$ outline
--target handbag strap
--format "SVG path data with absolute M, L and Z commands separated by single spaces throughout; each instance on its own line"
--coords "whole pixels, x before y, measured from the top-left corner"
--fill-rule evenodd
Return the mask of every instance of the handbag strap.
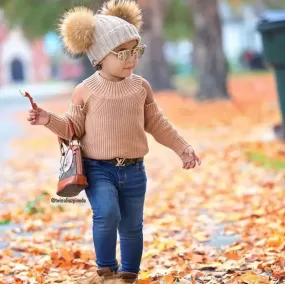
M 71 140 L 72 141 L 75 136 L 75 132 L 72 121 L 71 121 L 67 116 L 68 126 L 71 131 L 71 135 L 72 133 L 71 138 L 69 142 L 68 140 L 64 139 L 63 138 L 58 136 L 58 139 L 59 145 L 62 145 L 63 142 L 65 145 L 69 145 L 70 142 Z

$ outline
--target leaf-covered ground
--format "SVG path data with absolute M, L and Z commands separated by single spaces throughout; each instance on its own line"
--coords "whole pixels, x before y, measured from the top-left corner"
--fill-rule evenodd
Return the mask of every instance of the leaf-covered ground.
M 156 143 L 153 138 L 149 137 L 150 152 L 146 157 L 146 167 L 148 174 L 148 189 L 145 208 L 144 237 L 144 250 L 139 283 L 271 283 L 285 283 L 285 144 L 269 138 L 272 125 L 281 122 L 275 92 L 274 79 L 268 75 L 230 79 L 232 102 L 195 103 L 189 98 L 183 98 L 176 94 L 157 94 L 156 99 L 165 113 L 202 159 L 202 165 L 190 171 L 181 169 L 181 162 L 172 151 Z M 55 192 L 59 159 L 59 151 L 56 138 L 45 127 L 31 126 L 25 121 L 26 113 L 19 113 L 16 118 L 25 130 L 25 135 L 11 141 L 15 153 L 1 170 L 0 206 L 0 283 L 78 283 L 96 271 L 92 234 L 92 214 L 84 192 L 78 198 L 85 199 L 87 203 L 52 203 L 50 198 L 57 198 Z M 42 106 L 58 113 L 66 111 L 69 97 L 58 97 L 57 102 L 48 101 Z

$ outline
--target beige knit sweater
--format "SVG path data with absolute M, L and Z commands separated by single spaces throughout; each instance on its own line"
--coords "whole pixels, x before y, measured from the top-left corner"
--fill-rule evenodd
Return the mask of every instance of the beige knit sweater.
M 134 74 L 119 82 L 108 81 L 102 77 L 97 72 L 82 82 L 90 89 L 90 95 L 83 107 L 70 103 L 69 110 L 63 115 L 58 115 L 51 112 L 50 122 L 45 126 L 57 135 L 65 139 L 70 140 L 71 136 L 67 118 L 69 118 L 73 123 L 76 135 L 80 138 L 83 156 L 89 158 L 102 160 L 103 159 L 110 159 L 118 157 L 123 158 L 136 158 L 145 156 L 149 150 L 145 131 L 153 135 L 156 141 L 168 147 L 180 155 L 189 145 L 177 132 L 163 114 L 156 102 L 146 105 L 145 101 L 147 94 L 145 89 L 142 85 L 142 77 Z

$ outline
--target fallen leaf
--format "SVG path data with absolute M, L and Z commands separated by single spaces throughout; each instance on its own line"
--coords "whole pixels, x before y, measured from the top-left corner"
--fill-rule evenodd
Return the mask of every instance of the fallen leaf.
M 264 277 L 262 277 L 258 275 L 251 271 L 247 272 L 243 275 L 239 279 L 248 284 L 253 284 L 260 283 L 265 284 L 269 283 L 269 279 Z

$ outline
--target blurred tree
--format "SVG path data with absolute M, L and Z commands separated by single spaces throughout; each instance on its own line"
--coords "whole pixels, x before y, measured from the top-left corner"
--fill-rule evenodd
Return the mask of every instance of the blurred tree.
M 222 98 L 228 98 L 227 83 L 227 73 L 228 75 L 227 62 L 223 50 L 221 27 L 221 23 L 218 8 L 218 0 L 190 0 L 193 16 L 195 29 L 194 48 L 194 62 L 199 86 L 197 94 L 197 98 L 200 100 Z
M 171 41 L 178 41 L 187 39 L 191 40 L 194 36 L 193 18 L 190 5 L 184 0 L 171 0 L 167 6 L 167 9 L 165 9 L 164 24 L 164 39 Z
M 205 99 L 228 98 L 227 82 L 228 68 L 227 61 L 223 51 L 221 27 L 221 21 L 218 8 L 219 0 L 188 0 L 191 6 L 195 31 L 194 42 L 194 63 L 199 84 L 197 98 L 202 100 Z M 245 3 L 249 3 L 255 6 L 259 5 L 263 6 L 263 9 L 276 9 L 285 8 L 285 4 L 284 1 L 278 0 L 228 0 L 228 2 L 235 6 L 239 6 Z
M 150 0 L 137 0 L 143 10 L 143 21 L 144 23 L 142 31 L 142 37 L 143 41 L 147 46 L 147 48 L 144 56 L 141 58 L 136 71 L 150 82 L 153 90 L 169 89 L 173 89 L 172 77 L 169 66 L 165 58 L 163 49 L 164 43 L 163 35 L 164 27 L 164 18 L 165 12 L 171 2 L 168 0 L 158 0 L 154 1 Z
M 201 99 L 218 98 L 216 97 L 228 98 L 226 83 L 227 79 L 227 68 L 226 59 L 223 53 L 221 33 L 221 25 L 218 10 L 218 0 L 134 0 L 140 4 L 143 9 L 144 26 L 142 34 L 143 39 L 147 46 L 146 54 L 142 59 L 136 71 L 150 81 L 154 90 L 165 89 L 172 89 L 173 85 L 171 81 L 171 76 L 169 67 L 165 59 L 163 51 L 164 40 L 178 41 L 184 39 L 190 39 L 194 38 L 194 62 L 196 67 L 197 78 L 199 82 L 198 98 Z M 64 11 L 76 5 L 84 5 L 96 10 L 105 0 L 67 0 L 48 1 L 20 0 L 1 0 L 0 6 L 4 7 L 6 16 L 13 25 L 21 25 L 29 38 L 34 38 L 42 35 L 51 30 L 56 30 L 57 26 L 57 21 Z M 234 5 L 238 5 L 242 3 L 249 2 L 255 4 L 260 3 L 266 7 L 275 8 L 279 8 L 285 5 L 281 0 L 228 0 Z M 86 56 L 83 61 L 86 71 L 85 77 L 94 72 Z
M 43 35 L 49 31 L 57 29 L 58 20 L 64 11 L 74 6 L 79 4 L 79 0 L 70 0 L 44 1 L 24 0 L 26 1 L 18 0 L 1 0 L 5 12 L 5 16 L 9 21 L 10 25 L 13 26 L 18 25 L 22 27 L 25 32 L 26 36 L 31 39 Z M 80 0 L 80 4 L 93 8 L 98 4 L 99 0 L 95 1 L 89 0 Z M 94 3 L 91 6 L 90 3 Z

